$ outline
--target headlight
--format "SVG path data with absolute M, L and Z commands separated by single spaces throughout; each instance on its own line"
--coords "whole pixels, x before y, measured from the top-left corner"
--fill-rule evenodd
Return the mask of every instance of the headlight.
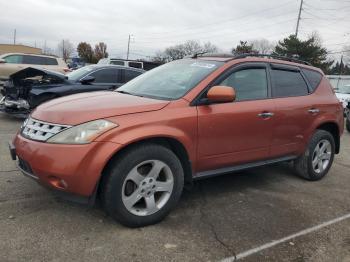
M 74 126 L 63 131 L 55 135 L 47 140 L 48 143 L 69 144 L 86 144 L 91 142 L 97 137 L 103 133 L 109 130 L 118 126 L 118 125 L 109 121 L 105 120 L 97 120 L 89 122 L 80 125 Z

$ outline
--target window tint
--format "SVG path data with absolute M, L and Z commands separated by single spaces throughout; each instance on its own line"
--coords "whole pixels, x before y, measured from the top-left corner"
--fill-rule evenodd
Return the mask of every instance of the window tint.
M 140 68 L 142 68 L 142 63 L 136 62 L 129 62 L 129 67 Z
M 118 83 L 118 74 L 119 70 L 113 69 L 109 68 L 111 69 L 102 69 L 95 72 L 90 75 L 94 77 L 95 77 L 95 79 L 94 83 Z
M 138 72 L 133 70 L 123 70 L 124 72 L 124 80 L 123 82 L 125 83 L 140 75 L 141 73 L 142 72 Z
M 45 60 L 45 64 L 48 65 L 58 65 L 57 59 L 53 58 L 46 57 Z
M 21 64 L 23 59 L 24 58 L 20 55 L 11 55 L 6 57 L 3 59 L 7 62 L 5 63 L 20 64 Z
M 43 57 L 41 57 L 25 55 L 24 57 L 23 55 L 23 63 L 26 64 L 43 65 L 45 60 Z
M 303 72 L 308 81 L 311 86 L 312 90 L 315 90 L 318 86 L 322 78 L 322 74 L 321 74 L 318 72 L 312 70 L 306 69 L 302 69 Z
M 262 68 L 260 69 L 246 69 L 239 71 L 237 71 L 228 76 L 225 80 L 220 83 L 220 85 L 230 86 L 234 88 L 236 92 L 236 101 L 249 100 L 267 98 L 268 94 L 268 90 L 266 70 Z
M 308 94 L 308 91 L 306 83 L 303 78 L 300 72 L 295 71 L 275 70 L 271 70 L 271 74 L 273 87 L 273 96 L 276 97 L 302 96 Z

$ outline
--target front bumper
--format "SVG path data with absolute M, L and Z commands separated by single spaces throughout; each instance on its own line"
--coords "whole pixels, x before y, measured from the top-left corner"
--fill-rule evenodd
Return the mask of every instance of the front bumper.
M 13 160 L 17 160 L 18 167 L 23 174 L 35 180 L 44 186 L 53 189 L 61 194 L 75 196 L 79 198 L 89 198 L 93 196 L 96 191 L 102 172 L 109 159 L 121 148 L 120 144 L 109 142 L 95 142 L 84 145 L 69 145 L 53 144 L 33 141 L 25 138 L 18 134 L 14 139 L 13 143 L 9 143 L 10 154 Z

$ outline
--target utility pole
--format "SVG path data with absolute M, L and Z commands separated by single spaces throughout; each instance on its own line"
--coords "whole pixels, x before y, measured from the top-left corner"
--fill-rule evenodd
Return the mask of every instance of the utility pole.
M 298 36 L 299 26 L 300 21 L 301 17 L 302 8 L 303 4 L 303 0 L 301 0 L 300 5 L 298 16 L 297 22 L 295 35 L 296 37 Z
M 127 61 L 129 57 L 130 43 L 130 40 L 132 35 L 129 34 L 128 41 L 127 54 L 127 59 L 126 57 Z
M 16 29 L 14 29 L 14 33 L 13 44 L 16 45 Z
M 341 59 L 339 67 L 339 72 L 340 70 L 339 75 L 342 75 L 344 65 L 343 62 L 343 55 L 341 55 Z

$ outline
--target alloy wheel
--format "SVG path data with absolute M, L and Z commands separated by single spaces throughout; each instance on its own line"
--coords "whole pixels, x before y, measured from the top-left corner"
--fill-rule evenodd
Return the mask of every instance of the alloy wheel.
M 321 140 L 316 146 L 312 155 L 312 166 L 314 171 L 318 174 L 322 173 L 322 172 L 328 168 L 332 155 L 332 148 L 331 143 L 327 140 Z
M 127 210 L 131 213 L 138 216 L 145 216 L 153 214 L 160 210 L 168 201 L 171 195 L 174 185 L 174 176 L 169 166 L 161 160 L 146 160 L 134 167 L 127 175 L 124 181 L 122 189 L 122 201 Z

